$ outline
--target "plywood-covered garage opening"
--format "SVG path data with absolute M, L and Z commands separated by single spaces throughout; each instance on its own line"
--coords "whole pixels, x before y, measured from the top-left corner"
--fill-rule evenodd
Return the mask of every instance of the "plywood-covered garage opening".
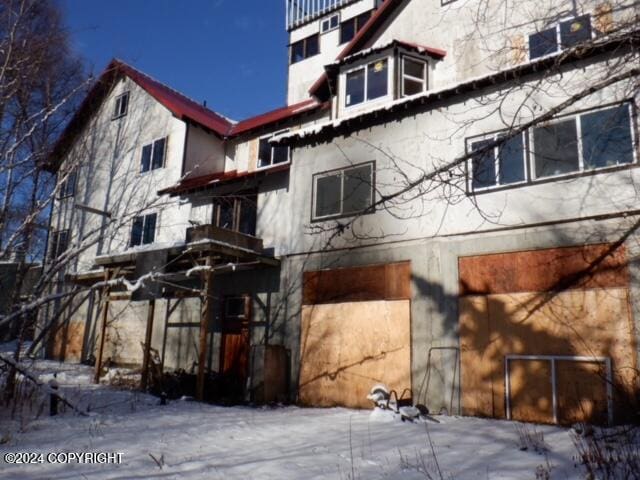
M 371 403 L 365 398 L 375 383 L 384 383 L 399 393 L 411 388 L 411 367 L 410 262 L 390 264 L 309 272 L 305 272 L 302 315 L 299 397 L 300 404 L 312 406 L 343 406 L 355 408 L 369 408 Z
M 629 277 L 625 249 L 607 244 L 459 258 L 460 297 L 461 389 L 464 414 L 538 422 L 567 424 L 577 421 L 606 423 L 612 414 L 617 421 L 623 421 L 636 394 L 636 355 L 634 327 L 629 301 Z

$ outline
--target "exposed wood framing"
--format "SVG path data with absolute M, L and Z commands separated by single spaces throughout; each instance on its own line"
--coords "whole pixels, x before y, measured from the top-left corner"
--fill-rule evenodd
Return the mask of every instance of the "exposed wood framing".
M 207 350 L 207 340 L 209 319 L 213 310 L 213 272 L 212 268 L 208 268 L 203 271 L 203 296 L 202 311 L 200 323 L 200 331 L 199 354 L 197 378 L 197 385 L 196 398 L 201 401 L 204 399 L 204 386 L 206 362 Z M 212 267 L 212 261 L 211 257 L 207 257 L 206 262 L 206 267 Z
M 149 374 L 149 369 L 151 346 L 155 308 L 155 299 L 149 300 L 147 318 L 144 349 L 143 365 L 142 369 L 141 386 L 141 390 L 146 390 L 148 386 Z
M 105 287 L 103 288 L 102 301 L 102 308 L 101 329 L 98 353 L 95 366 L 94 383 L 99 383 L 101 374 L 102 362 L 103 358 L 105 341 L 107 325 L 109 305 L 109 299 L 110 289 L 108 285 L 108 282 L 110 278 L 110 269 L 105 269 L 104 277 L 105 283 Z

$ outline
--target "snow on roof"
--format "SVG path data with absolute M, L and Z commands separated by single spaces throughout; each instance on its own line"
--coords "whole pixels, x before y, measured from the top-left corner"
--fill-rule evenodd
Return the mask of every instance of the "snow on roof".
M 409 50 L 428 55 L 438 59 L 444 58 L 447 54 L 445 50 L 396 39 L 395 39 L 380 45 L 357 51 L 357 52 L 328 64 L 327 67 L 343 65 L 365 57 L 373 53 L 380 52 L 392 47 L 399 46 Z

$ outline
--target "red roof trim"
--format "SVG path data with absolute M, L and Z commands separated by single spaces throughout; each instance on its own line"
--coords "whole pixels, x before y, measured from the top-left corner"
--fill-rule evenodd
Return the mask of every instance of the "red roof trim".
M 254 129 L 291 118 L 300 114 L 312 111 L 323 105 L 314 99 L 309 99 L 299 103 L 279 108 L 247 119 L 240 122 L 232 127 L 229 133 L 230 136 L 240 135 Z
M 404 0 L 386 0 L 382 5 L 371 17 L 364 26 L 347 45 L 336 58 L 336 62 L 343 59 L 357 49 L 362 47 L 373 35 L 379 26 L 392 14 L 394 10 L 404 2 Z M 328 79 L 327 74 L 323 73 L 311 87 L 309 92 L 313 97 Z

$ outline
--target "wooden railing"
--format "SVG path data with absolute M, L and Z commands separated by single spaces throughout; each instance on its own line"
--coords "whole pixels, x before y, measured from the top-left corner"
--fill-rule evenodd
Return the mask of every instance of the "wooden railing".
M 231 230 L 210 225 L 202 225 L 187 229 L 187 242 L 199 242 L 209 240 L 213 240 L 234 246 L 254 251 L 259 253 L 263 251 L 263 243 L 262 239 Z

